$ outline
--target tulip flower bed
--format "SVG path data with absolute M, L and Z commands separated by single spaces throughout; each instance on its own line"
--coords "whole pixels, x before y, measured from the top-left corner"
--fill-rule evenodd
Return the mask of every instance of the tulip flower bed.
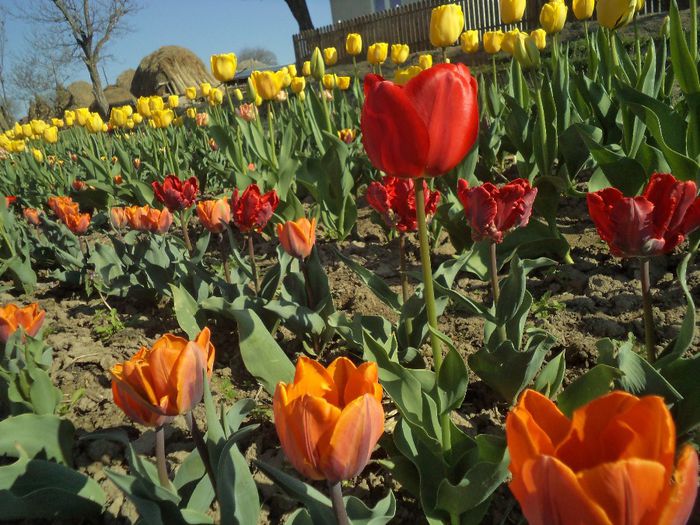
M 237 63 L 233 54 L 211 56 L 212 73 L 223 85 L 187 88 L 185 109 L 178 96 L 141 98 L 134 107 L 113 108 L 108 125 L 100 116 L 81 109 L 50 125 L 37 120 L 1 135 L 0 211 L 0 518 L 4 520 L 88 520 L 106 523 L 374 523 L 682 524 L 697 517 L 700 346 L 695 311 L 700 272 L 694 260 L 700 241 L 700 122 L 697 42 L 687 38 L 674 3 L 665 35 L 625 49 L 615 31 L 634 18 L 635 3 L 598 2 L 599 30 L 586 35 L 587 67 L 579 72 L 558 38 L 568 7 L 556 0 L 543 7 L 540 32 L 483 35 L 486 52 L 513 55 L 506 75 L 447 62 L 447 48 L 459 40 L 467 55 L 480 47 L 478 35 L 464 33 L 462 9 L 450 4 L 436 8 L 430 21 L 431 44 L 443 51 L 440 63 L 427 54 L 389 80 L 375 74 L 353 78 L 332 74 L 339 50 L 317 50 L 298 76 L 295 66 L 252 74 L 245 94 L 231 86 Z M 379 72 L 388 55 L 397 66 L 407 61 L 407 47 L 378 42 L 368 46 L 368 60 Z M 501 2 L 509 24 L 523 16 L 520 2 Z M 362 35 L 351 34 L 345 52 L 354 57 L 362 51 Z M 572 6 L 578 18 L 592 16 L 580 1 Z

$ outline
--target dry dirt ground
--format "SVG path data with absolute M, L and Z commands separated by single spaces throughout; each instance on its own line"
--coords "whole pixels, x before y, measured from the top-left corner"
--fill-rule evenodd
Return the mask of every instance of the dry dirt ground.
M 167 331 L 180 331 L 169 305 L 159 306 L 110 301 L 124 327 L 113 329 L 102 301 L 68 294 L 53 282 L 44 282 L 32 297 L 0 293 L 0 305 L 13 300 L 24 303 L 36 300 L 46 311 L 46 339 L 55 353 L 52 377 L 64 394 L 66 415 L 74 424 L 80 437 L 97 430 L 125 428 L 139 453 L 153 455 L 154 432 L 132 424 L 112 402 L 108 370 L 117 362 L 127 359 L 142 345 L 148 345 Z M 558 339 L 552 353 L 566 352 L 567 382 L 596 362 L 595 342 L 602 337 L 624 339 L 629 331 L 642 340 L 642 313 L 637 264 L 612 258 L 589 220 L 584 200 L 571 200 L 565 207 L 560 228 L 573 248 L 574 265 L 558 265 L 554 270 L 533 272 L 528 280 L 528 288 L 535 298 L 536 316 L 531 313 L 529 322 L 552 333 Z M 259 406 L 250 420 L 262 424 L 252 441 L 241 444 L 246 456 L 287 468 L 270 419 L 270 401 L 246 372 L 238 354 L 235 327 L 233 322 L 211 326 L 217 354 L 212 386 L 216 402 L 228 404 L 243 397 L 257 397 Z M 104 475 L 104 468 L 128 471 L 121 446 L 105 440 L 79 441 L 76 446 L 77 467 L 100 482 L 108 494 L 108 505 L 102 522 L 106 524 L 130 524 L 138 518 L 133 506 Z M 383 230 L 370 220 L 370 212 L 362 208 L 356 234 L 338 246 L 343 253 L 380 275 L 399 293 L 397 241 L 388 243 Z M 393 321 L 394 316 L 333 253 L 333 245 L 320 240 L 319 247 L 329 278 L 336 308 L 349 314 L 381 314 Z M 684 313 L 685 303 L 674 273 L 680 254 L 655 259 L 652 269 L 654 315 L 660 345 L 675 337 Z M 500 432 L 508 406 L 473 376 L 464 404 L 455 417 L 469 432 Z M 371 464 L 360 479 L 346 487 L 346 493 L 357 495 L 369 503 L 383 497 L 391 486 L 399 499 L 396 523 L 421 523 L 418 505 L 377 465 Z M 441 326 L 465 356 L 473 352 L 482 344 L 482 320 L 449 310 L 440 320 Z M 280 523 L 295 506 L 260 473 L 255 471 L 264 507 L 261 523 Z M 168 461 L 174 468 L 193 447 L 183 421 L 178 421 L 166 432 Z M 518 523 L 520 517 L 506 488 L 500 488 L 485 524 Z M 461 275 L 455 287 L 477 300 L 490 301 L 488 284 Z M 696 301 L 700 301 L 700 268 L 694 263 L 688 273 L 688 285 Z M 451 246 L 446 239 L 437 246 L 433 261 L 436 265 L 451 256 Z M 279 344 L 292 354 L 299 346 L 289 332 L 279 331 Z M 411 238 L 409 261 L 412 270 L 419 271 L 417 239 Z M 268 260 L 274 255 L 275 239 L 259 245 L 259 254 Z M 194 415 L 203 421 L 202 407 Z

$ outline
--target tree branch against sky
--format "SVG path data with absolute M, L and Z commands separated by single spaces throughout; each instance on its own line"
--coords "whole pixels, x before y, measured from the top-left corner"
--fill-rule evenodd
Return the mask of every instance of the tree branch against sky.
M 291 12 L 298 24 L 300 31 L 306 31 L 304 30 L 314 29 L 314 25 L 310 16 L 310 15 L 306 0 L 285 0 Z
M 88 71 L 93 87 L 96 103 L 101 113 L 106 117 L 108 110 L 108 106 L 99 72 L 99 63 L 106 58 L 104 48 L 111 39 L 125 33 L 128 29 L 126 23 L 128 16 L 134 14 L 140 7 L 139 0 L 17 0 L 16 5 L 17 15 L 45 30 L 51 36 L 47 40 L 51 45 L 63 47 L 71 51 L 73 59 L 82 61 Z

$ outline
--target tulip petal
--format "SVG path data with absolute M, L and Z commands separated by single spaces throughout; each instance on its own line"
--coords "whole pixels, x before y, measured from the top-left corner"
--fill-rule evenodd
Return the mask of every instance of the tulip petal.
M 478 120 L 477 85 L 468 68 L 462 64 L 440 64 L 422 72 L 408 82 L 405 87 L 406 96 L 422 120 L 428 133 L 429 149 L 427 160 L 427 172 L 431 175 L 442 175 L 456 166 L 470 150 L 476 139 L 478 130 Z
M 562 462 L 551 456 L 543 455 L 524 463 L 521 474 L 513 479 L 509 486 L 520 505 L 529 525 L 616 525 L 607 518 L 604 511 L 589 498 L 580 485 L 574 473 Z
M 693 510 L 698 490 L 698 452 L 690 445 L 685 445 L 681 451 L 674 477 L 674 482 L 668 498 L 665 502 L 659 518 L 655 521 L 648 523 L 657 523 L 661 525 L 685 525 L 688 521 Z
M 305 356 L 300 356 L 297 362 L 293 383 L 286 386 L 286 391 L 289 398 L 290 402 L 300 396 L 307 395 L 325 399 L 332 404 L 337 405 L 339 395 L 334 383 L 333 377 L 320 363 Z
M 338 406 L 343 407 L 347 402 L 345 399 L 344 395 L 349 378 L 357 368 L 347 357 L 339 357 L 330 364 L 327 369 L 328 374 L 333 378 L 334 390 L 338 393 L 337 402 Z
M 604 510 L 607 516 L 613 524 L 642 524 L 647 516 L 658 508 L 667 482 L 666 472 L 662 464 L 652 461 L 634 458 L 608 463 L 604 463 L 593 468 L 579 473 L 577 477 L 582 488 L 591 499 Z
M 379 402 L 381 402 L 383 390 L 381 386 L 378 382 L 378 368 L 376 363 L 372 362 L 366 362 L 353 370 L 349 376 L 344 389 L 344 401 L 346 405 L 350 403 L 357 398 L 365 394 L 370 394 Z
M 373 75 L 367 75 L 365 88 L 366 96 L 361 117 L 362 141 L 368 156 L 373 165 L 389 175 L 407 178 L 421 177 L 424 173 L 430 145 L 428 132 L 426 126 L 402 88 L 389 81 L 383 81 Z
M 275 425 L 281 445 L 287 457 L 297 471 L 307 477 L 317 480 L 325 479 L 319 467 L 320 456 L 319 443 L 323 438 L 327 440 L 342 411 L 337 407 L 320 398 L 308 395 L 304 395 L 291 400 L 287 398 L 284 385 L 279 385 L 273 399 L 273 409 L 275 420 Z
M 199 403 L 203 397 L 204 381 L 203 375 L 206 366 L 199 345 L 193 342 L 188 342 L 186 347 L 179 355 L 173 367 L 170 382 L 171 393 L 169 397 L 176 400 L 177 406 L 177 413 L 183 414 L 193 409 L 195 405 Z
M 366 394 L 354 400 L 344 408 L 337 421 L 331 435 L 319 443 L 320 461 L 320 467 L 326 479 L 331 483 L 349 479 L 358 475 L 364 468 L 370 459 L 372 451 L 384 431 L 384 412 L 381 404 L 370 394 Z
M 183 338 L 168 333 L 157 340 L 149 351 L 145 354 L 149 367 L 149 375 L 153 388 L 156 392 L 163 393 L 167 392 L 171 383 L 171 377 L 175 364 L 180 356 L 187 346 L 189 342 Z

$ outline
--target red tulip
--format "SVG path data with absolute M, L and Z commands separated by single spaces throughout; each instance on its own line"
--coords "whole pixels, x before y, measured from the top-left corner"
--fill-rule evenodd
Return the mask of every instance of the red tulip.
M 175 174 L 169 174 L 165 179 L 162 184 L 156 180 L 152 184 L 156 198 L 161 202 L 172 212 L 178 211 L 188 208 L 194 204 L 198 191 L 198 179 L 194 176 L 182 182 Z
M 621 257 L 641 257 L 652 256 L 670 252 L 684 240 L 686 235 L 700 227 L 700 198 L 696 197 L 697 189 L 693 181 L 680 182 L 670 174 L 657 174 L 652 176 L 642 195 L 635 197 L 626 197 L 616 188 L 608 188 L 587 195 L 589 212 L 600 236 L 608 245 L 613 255 Z
M 403 179 L 387 176 L 380 182 L 373 182 L 368 186 L 366 197 L 369 205 L 380 214 L 389 228 L 396 228 L 399 232 L 417 231 L 416 204 L 413 179 Z M 439 191 L 430 191 L 425 181 L 423 183 L 426 215 L 434 215 L 441 196 Z
M 5 199 L 6 206 L 9 208 L 11 204 L 13 204 L 17 199 L 17 197 L 15 196 L 6 196 Z
M 238 193 L 238 189 L 234 189 L 231 201 L 232 218 L 233 222 L 240 231 L 244 233 L 251 231 L 259 232 L 264 229 L 273 214 L 279 203 L 279 198 L 274 189 L 261 196 L 260 190 L 256 184 L 251 184 L 245 190 L 239 198 Z
M 527 225 L 531 216 L 533 203 L 537 194 L 537 189 L 531 187 L 528 181 L 524 179 L 516 179 L 504 185 L 500 188 L 488 182 L 478 187 L 469 188 L 466 180 L 460 179 L 458 183 L 458 197 L 464 208 L 471 230 L 473 241 L 479 241 L 487 238 L 496 243 L 502 242 L 504 236 L 511 229 Z
M 389 175 L 407 178 L 442 175 L 456 166 L 472 147 L 477 137 L 478 123 L 477 83 L 467 67 L 462 64 L 440 64 L 422 72 L 410 80 L 402 87 L 377 75 L 370 74 L 366 76 L 364 85 L 366 98 L 362 111 L 361 123 L 362 139 L 367 155 L 374 166 Z
M 506 437 L 511 459 L 509 469 L 512 474 L 510 489 L 518 500 L 529 525 L 681 525 L 686 523 L 691 514 L 698 487 L 698 455 L 691 445 L 685 445 L 676 458 L 676 433 L 672 417 L 662 398 L 655 396 L 638 397 L 622 392 L 613 392 L 596 399 L 574 411 L 571 418 L 565 417 L 550 400 L 533 390 L 526 390 L 506 420 Z

